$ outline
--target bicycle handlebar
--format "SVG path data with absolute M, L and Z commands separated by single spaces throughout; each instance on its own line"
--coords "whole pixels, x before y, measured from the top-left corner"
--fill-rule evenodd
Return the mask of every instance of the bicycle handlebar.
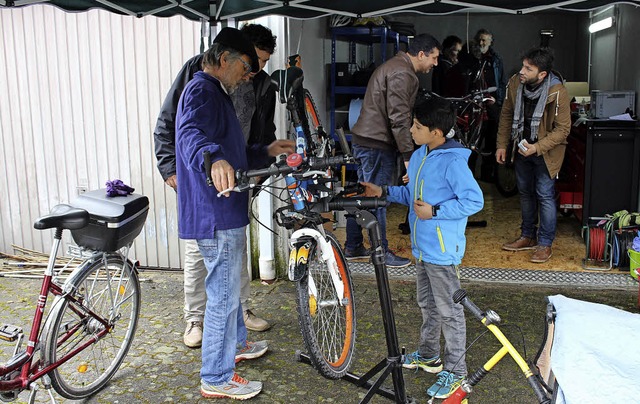
M 348 198 L 339 197 L 325 203 L 325 211 L 343 210 L 352 209 L 365 210 L 381 208 L 387 206 L 386 198 L 366 197 L 346 197 Z
M 472 301 L 468 299 L 466 290 L 460 289 L 454 293 L 453 298 L 454 302 L 461 304 L 479 320 L 482 321 L 485 316 L 485 313 L 475 305 Z
M 278 175 L 287 175 L 295 171 L 306 172 L 313 170 L 323 169 L 335 165 L 352 163 L 354 160 L 352 156 L 348 155 L 339 155 L 319 158 L 317 157 L 311 157 L 305 162 L 298 166 L 293 167 L 286 164 L 286 160 L 279 161 L 266 168 L 245 171 L 241 170 L 236 171 L 236 175 L 237 184 L 235 187 L 226 189 L 219 192 L 218 197 L 229 192 L 242 192 L 255 187 L 255 184 L 249 184 L 249 179 L 256 177 L 266 177 Z M 208 151 L 203 152 L 207 184 L 210 186 L 214 186 L 211 176 L 211 166 L 210 155 Z
M 472 99 L 478 96 L 479 96 L 497 91 L 497 87 L 493 86 L 488 88 L 474 91 L 462 97 L 442 97 L 438 95 L 440 97 L 450 101 L 464 101 Z M 489 99 L 483 97 L 482 100 L 483 102 Z
M 293 172 L 299 169 L 302 166 L 296 167 L 291 167 L 287 165 L 285 159 L 280 162 L 277 162 L 266 168 L 244 171 L 238 170 L 236 173 L 236 179 L 240 181 L 255 177 L 260 177 L 276 175 L 285 175 Z M 353 159 L 350 155 L 339 155 L 319 158 L 317 157 L 310 157 L 304 165 L 305 169 L 311 170 L 318 169 L 323 169 L 335 165 L 351 163 Z

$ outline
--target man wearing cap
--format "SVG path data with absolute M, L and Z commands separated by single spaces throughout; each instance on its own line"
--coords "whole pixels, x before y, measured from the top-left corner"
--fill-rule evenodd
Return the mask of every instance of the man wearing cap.
M 274 116 L 276 99 L 270 76 L 262 69 L 248 81 L 242 82 L 231 97 L 246 140 L 250 144 L 259 144 L 268 145 L 276 139 L 275 133 Z M 154 133 L 155 152 L 158 162 L 158 168 L 166 184 L 176 189 L 175 138 L 175 117 L 178 100 L 186 85 L 194 76 L 197 71 L 201 71 L 204 53 L 193 57 L 185 63 L 171 86 L 160 111 Z M 195 240 L 187 240 L 185 244 L 184 257 L 184 317 L 187 324 L 183 337 L 184 344 L 191 348 L 199 348 L 202 343 L 202 327 L 207 298 L 204 286 L 204 281 L 207 271 Z M 268 28 L 258 24 L 245 24 L 240 31 L 253 43 L 259 62 L 259 67 L 263 69 L 275 50 L 276 38 Z M 245 264 L 241 270 L 241 291 L 240 296 L 246 328 L 251 331 L 265 331 L 271 326 L 267 321 L 255 315 L 249 306 L 250 288 L 250 277 L 247 269 L 246 256 L 243 256 Z
M 255 358 L 267 352 L 266 345 L 258 347 L 247 346 L 245 327 L 240 302 L 240 273 L 242 261 L 235 258 L 246 253 L 246 227 L 248 223 L 248 200 L 245 194 L 229 193 L 217 198 L 217 193 L 235 185 L 235 169 L 245 170 L 266 164 L 269 157 L 294 150 L 290 141 L 277 140 L 268 146 L 258 145 L 247 146 L 229 94 L 233 93 L 241 82 L 248 80 L 249 74 L 261 70 L 253 44 L 236 28 L 223 28 L 203 58 L 203 71 L 196 73 L 181 95 L 176 114 L 176 153 L 179 237 L 183 239 L 195 239 L 208 272 L 205 282 L 207 298 L 203 329 L 201 381 L 201 393 L 204 397 L 246 399 L 257 395 L 262 389 L 262 382 L 246 380 L 235 373 L 235 361 Z M 209 153 L 212 164 L 210 174 L 215 187 L 207 186 L 204 158 L 205 151 Z

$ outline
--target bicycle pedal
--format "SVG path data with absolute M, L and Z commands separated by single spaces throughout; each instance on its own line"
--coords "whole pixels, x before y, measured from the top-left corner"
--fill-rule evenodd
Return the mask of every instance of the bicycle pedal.
M 22 328 L 18 327 L 8 324 L 3 324 L 0 328 L 0 339 L 10 342 L 16 341 L 22 333 Z

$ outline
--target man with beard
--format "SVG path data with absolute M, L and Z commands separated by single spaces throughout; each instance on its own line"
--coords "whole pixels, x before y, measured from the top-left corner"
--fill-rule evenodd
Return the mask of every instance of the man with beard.
M 482 89 L 496 86 L 496 90 L 492 95 L 495 99 L 495 103 L 487 103 L 487 120 L 483 125 L 482 131 L 483 141 L 482 149 L 483 155 L 481 169 L 480 179 L 489 182 L 493 182 L 494 178 L 495 163 L 493 155 L 496 149 L 496 136 L 498 128 L 498 122 L 500 111 L 505 95 L 505 88 L 506 86 L 504 74 L 503 61 L 499 54 L 493 49 L 493 34 L 486 29 L 480 29 L 475 35 L 474 40 L 479 47 L 481 53 L 479 62 L 482 70 L 480 76 Z
M 258 394 L 262 388 L 261 382 L 247 380 L 234 373 L 237 348 L 246 344 L 246 330 L 240 303 L 240 274 L 242 263 L 237 257 L 246 253 L 246 227 L 248 223 L 248 199 L 245 194 L 228 193 L 223 197 L 217 197 L 218 192 L 235 186 L 235 170 L 244 170 L 266 164 L 271 156 L 293 151 L 292 141 L 277 140 L 268 146 L 258 144 L 246 146 L 244 135 L 229 94 L 233 93 L 241 82 L 248 80 L 251 72 L 257 73 L 260 69 L 258 58 L 253 44 L 238 29 L 224 28 L 216 37 L 212 46 L 203 56 L 202 71 L 196 72 L 182 93 L 176 113 L 176 153 L 179 237 L 183 239 L 195 239 L 208 272 L 205 282 L 207 299 L 203 328 L 201 380 L 201 395 L 210 398 L 248 399 Z M 209 173 L 205 168 L 205 154 L 209 154 L 212 165 Z M 214 187 L 206 186 L 208 173 L 213 181 Z
M 520 193 L 522 218 L 521 235 L 518 239 L 502 246 L 504 250 L 513 251 L 534 250 L 530 260 L 535 263 L 544 263 L 552 256 L 552 244 L 555 237 L 556 225 L 555 179 L 562 165 L 566 144 L 571 125 L 569 96 L 560 76 L 552 70 L 554 57 L 548 48 L 533 48 L 524 55 L 520 72 L 511 78 L 507 86 L 507 94 L 502 108 L 497 142 L 496 161 L 500 164 L 505 164 L 506 150 L 510 138 L 518 147 L 514 162 L 518 188 Z M 539 217 L 539 229 L 535 228 Z

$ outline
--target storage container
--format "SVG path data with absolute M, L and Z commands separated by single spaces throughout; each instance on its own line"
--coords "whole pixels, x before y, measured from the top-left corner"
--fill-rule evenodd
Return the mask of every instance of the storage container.
M 640 252 L 637 252 L 629 248 L 628 252 L 629 256 L 630 268 L 630 274 L 634 279 L 638 279 L 638 273 L 637 275 L 636 270 L 637 268 L 640 272 Z
M 635 114 L 635 91 L 605 91 L 593 90 L 591 93 L 591 103 L 590 110 L 593 118 L 608 118 L 615 115 L 624 114 L 628 109 L 633 114 Z
M 134 240 L 140 232 L 145 222 L 149 207 L 149 201 L 147 197 L 139 194 L 132 194 L 125 196 L 107 197 L 105 188 L 81 194 L 71 205 L 88 211 L 90 215 L 89 225 L 81 229 L 71 231 L 73 239 L 79 246 L 98 251 L 115 251 L 127 245 Z

